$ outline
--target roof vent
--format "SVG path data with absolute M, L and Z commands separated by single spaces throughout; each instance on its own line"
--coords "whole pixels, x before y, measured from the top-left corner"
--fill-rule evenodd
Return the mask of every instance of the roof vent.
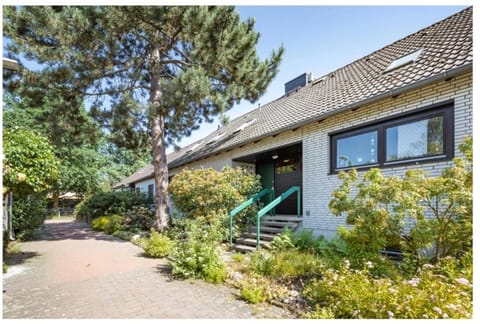
M 285 94 L 289 94 L 291 92 L 303 87 L 309 83 L 313 81 L 313 74 L 311 73 L 303 73 L 303 74 L 285 83 Z

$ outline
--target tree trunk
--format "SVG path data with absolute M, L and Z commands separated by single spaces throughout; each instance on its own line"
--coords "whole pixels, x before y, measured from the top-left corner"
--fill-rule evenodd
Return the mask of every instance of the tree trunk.
M 152 143 L 153 161 L 155 181 L 155 217 L 154 226 L 158 231 L 163 232 L 168 226 L 169 211 L 168 204 L 168 168 L 166 156 L 165 126 L 163 114 L 161 113 L 160 100 L 162 94 L 160 86 L 161 62 L 160 52 L 157 44 L 153 50 L 152 55 L 153 60 L 152 65 L 152 74 L 150 100 L 151 105 L 149 115 L 152 134 Z
M 152 133 L 153 137 L 152 141 L 153 155 L 153 160 L 155 179 L 155 219 L 154 226 L 158 231 L 163 232 L 168 226 L 168 219 L 169 215 L 168 204 L 168 169 L 166 157 L 166 150 L 164 136 L 164 121 L 163 117 L 156 117 L 152 122 Z

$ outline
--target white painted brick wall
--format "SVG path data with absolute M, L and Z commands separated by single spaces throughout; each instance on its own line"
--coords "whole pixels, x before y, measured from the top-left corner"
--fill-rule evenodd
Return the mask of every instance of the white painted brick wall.
M 155 188 L 154 179 L 152 178 L 153 179 L 148 179 L 135 183 L 135 189 L 140 188 L 140 191 L 144 193 L 148 194 L 148 186 L 152 184 L 154 185 L 154 189 Z
M 328 133 L 354 126 L 404 112 L 424 107 L 452 99 L 454 100 L 455 130 L 455 155 L 459 156 L 458 145 L 463 142 L 464 138 L 473 133 L 472 73 L 469 73 L 452 79 L 448 81 L 440 81 L 434 84 L 402 94 L 395 98 L 389 98 L 361 107 L 355 111 L 345 112 L 326 119 L 320 123 L 315 122 L 300 128 L 295 131 L 287 131 L 275 137 L 270 136 L 256 143 L 252 143 L 184 166 L 190 168 L 212 167 L 219 170 L 226 166 L 232 166 L 232 160 L 238 157 L 265 151 L 289 144 L 303 142 L 303 228 L 312 229 L 318 234 L 322 234 L 328 238 L 335 235 L 338 226 L 345 225 L 345 217 L 336 217 L 331 214 L 328 208 L 328 204 L 331 198 L 331 193 L 341 184 L 336 175 L 329 175 L 329 138 Z M 433 176 L 438 175 L 450 162 L 426 163 L 420 165 Z M 420 166 L 413 165 L 387 168 L 382 169 L 386 175 L 403 175 L 407 169 L 415 168 Z M 181 168 L 170 170 L 171 175 L 179 172 Z M 307 210 L 310 215 L 306 215 Z

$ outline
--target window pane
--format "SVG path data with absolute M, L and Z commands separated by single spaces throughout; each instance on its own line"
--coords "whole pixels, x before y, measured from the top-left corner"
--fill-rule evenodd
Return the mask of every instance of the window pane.
M 338 168 L 351 167 L 368 164 L 377 163 L 377 131 L 365 133 L 337 140 L 337 158 L 336 167 Z
M 445 153 L 443 151 L 443 116 L 439 116 L 428 119 L 418 121 L 394 127 L 388 128 L 386 133 L 387 139 L 386 160 L 391 161 L 412 158 L 416 158 Z

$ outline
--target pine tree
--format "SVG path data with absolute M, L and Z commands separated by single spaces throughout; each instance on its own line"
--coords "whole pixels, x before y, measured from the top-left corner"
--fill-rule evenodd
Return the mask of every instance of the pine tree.
M 256 45 L 260 36 L 254 29 L 254 19 L 242 21 L 233 7 L 166 6 L 146 7 L 30 7 L 4 7 L 4 32 L 12 41 L 9 50 L 13 53 L 21 54 L 46 66 L 40 73 L 29 72 L 27 79 L 47 87 L 54 87 L 63 91 L 75 91 L 83 96 L 95 96 L 96 100 L 93 111 L 99 113 L 114 109 L 113 114 L 119 112 L 118 103 L 126 98 L 133 98 L 139 107 L 143 107 L 148 118 L 155 176 L 156 228 L 161 231 L 168 226 L 167 188 L 168 182 L 168 171 L 165 147 L 188 135 L 204 121 L 211 122 L 213 116 L 220 114 L 244 99 L 254 102 L 262 95 L 277 72 L 283 51 L 283 47 L 273 51 L 269 59 L 260 60 L 256 52 Z M 106 98 L 111 99 L 107 105 Z

